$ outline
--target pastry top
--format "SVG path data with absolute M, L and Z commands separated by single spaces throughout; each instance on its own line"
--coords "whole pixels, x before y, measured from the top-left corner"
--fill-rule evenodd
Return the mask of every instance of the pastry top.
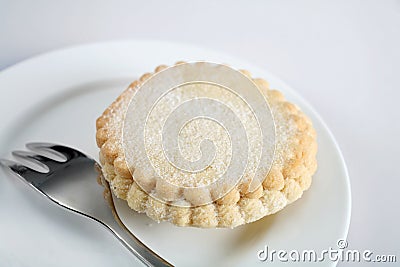
M 165 184 L 154 182 L 145 175 L 135 174 L 134 166 L 129 169 L 126 160 L 122 141 L 124 116 L 135 91 L 153 74 L 147 73 L 141 76 L 139 80 L 133 82 L 103 113 L 96 121 L 96 136 L 97 144 L 100 149 L 100 159 L 104 176 L 111 186 L 113 193 L 118 197 L 125 200 L 131 208 L 139 212 L 144 212 L 150 217 L 157 221 L 165 220 L 180 226 L 215 227 L 235 227 L 239 225 L 257 220 L 264 216 L 277 212 L 300 197 L 304 190 L 308 189 L 317 166 L 316 157 L 317 147 L 315 131 L 310 120 L 297 106 L 286 101 L 279 91 L 270 89 L 268 83 L 262 79 L 252 78 L 248 71 L 240 71 L 251 79 L 252 79 L 266 98 L 274 118 L 276 135 L 275 140 L 275 152 L 270 171 L 260 186 L 255 190 L 250 192 L 246 183 L 240 183 L 223 197 L 209 204 L 193 207 L 187 207 L 171 205 L 172 201 L 179 201 Z M 144 190 L 143 186 L 165 195 L 172 194 L 170 204 L 160 201 L 148 195 Z M 184 200 L 195 203 L 197 196 L 184 195 Z M 155 73 L 164 69 L 168 66 L 162 65 L 156 68 Z M 141 180 L 139 187 L 136 179 L 145 179 Z

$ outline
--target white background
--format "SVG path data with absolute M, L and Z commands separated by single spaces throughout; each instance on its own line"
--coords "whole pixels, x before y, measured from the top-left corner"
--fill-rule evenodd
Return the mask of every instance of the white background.
M 400 144 L 400 111 L 398 107 L 400 100 L 400 1 L 217 1 L 201 1 L 197 3 L 186 1 L 0 1 L 0 70 L 34 55 L 65 46 L 91 42 L 120 39 L 151 39 L 184 42 L 223 51 L 271 71 L 294 88 L 319 112 L 333 132 L 341 148 L 348 166 L 352 189 L 352 215 L 348 242 L 351 249 L 370 249 L 379 254 L 396 254 L 399 262 L 400 232 L 399 200 L 400 196 Z

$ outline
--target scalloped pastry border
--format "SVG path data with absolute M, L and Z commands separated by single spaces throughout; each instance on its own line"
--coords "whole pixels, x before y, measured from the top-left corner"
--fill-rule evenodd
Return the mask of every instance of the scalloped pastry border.
M 121 138 L 121 117 L 124 113 L 134 92 L 143 81 L 150 77 L 152 73 L 146 73 L 128 87 L 103 113 L 96 121 L 96 138 L 97 144 L 100 149 L 100 162 L 102 166 L 102 172 L 105 178 L 110 184 L 112 192 L 119 198 L 126 200 L 130 208 L 138 212 L 143 213 L 157 222 L 168 221 L 179 226 L 190 226 L 206 228 L 215 227 L 233 228 L 237 226 L 255 221 L 263 217 L 277 212 L 302 196 L 303 192 L 310 187 L 312 176 L 315 172 L 317 167 L 316 155 L 317 151 L 316 133 L 309 118 L 296 106 L 286 101 L 279 91 L 270 89 L 268 83 L 262 79 L 252 79 L 267 97 L 274 116 L 279 117 L 277 124 L 278 129 L 285 124 L 291 125 L 296 130 L 288 134 L 281 130 L 287 135 L 285 140 L 277 148 L 276 156 L 270 172 L 259 189 L 251 193 L 247 193 L 244 187 L 233 190 L 223 198 L 213 203 L 199 207 L 187 208 L 169 205 L 149 197 L 135 182 L 125 162 L 123 149 L 120 142 Z M 154 71 L 157 72 L 168 67 L 160 64 Z M 251 78 L 249 71 L 240 70 L 246 75 Z

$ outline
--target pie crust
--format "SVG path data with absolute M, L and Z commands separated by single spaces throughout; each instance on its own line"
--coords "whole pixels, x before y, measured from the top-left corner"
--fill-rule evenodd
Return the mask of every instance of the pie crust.
M 153 74 L 147 73 L 141 76 L 139 80 L 132 82 L 126 90 L 110 105 L 96 121 L 96 138 L 97 144 L 100 149 L 100 161 L 103 175 L 109 183 L 113 194 L 119 198 L 125 200 L 131 209 L 144 214 L 158 222 L 167 221 L 179 226 L 189 226 L 207 228 L 218 227 L 233 228 L 237 226 L 255 221 L 265 216 L 276 213 L 287 205 L 300 198 L 305 190 L 310 187 L 313 175 L 317 168 L 316 154 L 317 150 L 316 133 L 309 118 L 295 105 L 287 101 L 279 91 L 270 89 L 268 84 L 264 79 L 252 78 L 248 71 L 240 70 L 243 74 L 252 79 L 267 99 L 274 118 L 276 130 L 276 148 L 272 166 L 269 173 L 259 188 L 252 192 L 248 192 L 245 186 L 237 186 L 222 198 L 209 204 L 193 207 L 181 207 L 160 201 L 148 195 L 135 181 L 126 163 L 122 140 L 123 118 L 132 97 L 141 84 Z M 168 67 L 160 64 L 154 71 L 158 72 Z

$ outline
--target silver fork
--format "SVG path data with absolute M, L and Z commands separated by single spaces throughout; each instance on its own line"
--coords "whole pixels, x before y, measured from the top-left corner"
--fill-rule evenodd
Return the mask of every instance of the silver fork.
M 31 151 L 13 151 L 12 154 L 15 158 L 24 164 L 5 159 L 0 159 L 0 164 L 4 166 L 16 174 L 19 178 L 38 192 L 62 207 L 91 219 L 103 225 L 130 251 L 143 263 L 147 266 L 173 266 L 150 249 L 131 233 L 122 223 L 115 209 L 114 203 L 110 194 L 110 187 L 97 169 L 100 167 L 96 161 L 77 150 L 61 145 L 46 143 L 30 143 L 25 146 Z M 103 186 L 99 185 L 98 180 L 99 174 L 102 181 Z M 106 202 L 103 192 L 106 192 L 105 196 L 109 195 Z

